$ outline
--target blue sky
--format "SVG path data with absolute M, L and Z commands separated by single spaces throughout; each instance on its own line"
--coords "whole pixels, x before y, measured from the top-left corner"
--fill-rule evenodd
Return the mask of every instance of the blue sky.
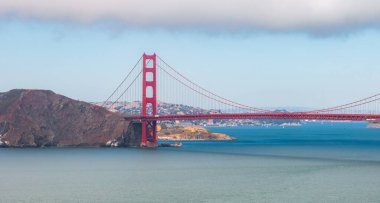
M 151 53 L 155 52 L 182 73 L 210 90 L 233 100 L 253 106 L 267 107 L 281 106 L 325 107 L 348 102 L 379 93 L 380 63 L 380 31 L 375 27 L 370 27 L 327 34 L 299 30 L 281 31 L 243 29 L 231 32 L 218 29 L 207 29 L 194 27 L 176 28 L 168 28 L 164 26 L 156 26 L 152 28 L 130 25 L 119 25 L 111 22 L 79 23 L 68 21 L 25 18 L 7 18 L 0 19 L 0 69 L 1 73 L 0 88 L 1 92 L 16 88 L 50 89 L 58 93 L 77 99 L 88 101 L 98 101 L 106 99 L 112 91 L 144 52 Z

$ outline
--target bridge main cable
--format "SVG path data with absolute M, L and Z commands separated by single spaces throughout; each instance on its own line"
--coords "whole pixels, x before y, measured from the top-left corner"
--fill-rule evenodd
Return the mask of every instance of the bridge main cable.
M 116 93 L 120 88 L 126 81 L 132 73 L 136 68 L 141 61 L 143 57 L 141 56 L 140 58 L 131 70 L 118 86 L 108 98 L 103 102 L 102 107 L 106 107 L 105 106 L 109 101 Z M 119 99 L 121 97 L 120 95 Z M 114 101 L 113 105 L 115 103 Z
M 252 107 L 242 104 L 235 102 L 220 96 L 204 88 L 196 83 L 193 82 L 189 79 L 180 73 L 167 63 L 167 62 L 157 55 L 158 59 L 161 61 L 168 67 L 177 74 L 188 82 L 215 97 L 219 98 L 219 100 L 217 100 L 197 91 L 197 92 L 212 99 L 216 101 L 221 102 L 224 104 L 239 108 L 252 111 L 263 113 L 267 112 L 268 113 L 272 112 L 273 111 L 258 108 Z M 158 66 L 162 69 L 168 74 L 172 77 L 175 78 L 172 74 L 168 73 L 162 66 Z M 177 78 L 175 79 L 185 85 L 184 83 Z M 186 85 L 187 87 L 193 89 L 191 90 L 196 91 L 192 88 Z M 224 101 L 219 101 L 222 100 Z
M 365 98 L 357 101 L 342 105 L 337 106 L 324 109 L 309 111 L 303 112 L 306 113 L 320 113 L 336 111 L 341 110 L 347 109 L 363 105 L 378 101 L 380 100 L 380 94 L 377 94 L 370 97 Z

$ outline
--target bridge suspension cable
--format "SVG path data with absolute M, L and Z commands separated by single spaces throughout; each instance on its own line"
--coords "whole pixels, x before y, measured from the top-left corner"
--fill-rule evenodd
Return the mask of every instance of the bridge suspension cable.
M 111 106 L 115 106 L 113 105 L 118 102 L 126 93 L 130 88 L 136 81 L 141 75 L 142 73 L 142 69 L 137 76 L 132 80 L 131 84 L 128 85 L 126 89 L 122 92 L 120 96 L 118 97 L 117 98 L 111 105 Z
M 306 113 L 333 113 L 331 112 L 340 113 L 360 113 L 375 114 L 379 114 L 380 112 L 380 94 L 377 94 L 370 97 L 365 98 L 357 101 L 346 104 L 333 107 L 305 112 Z
M 127 77 L 126 75 L 122 81 L 112 93 L 103 103 L 101 106 L 104 107 L 106 106 L 109 101 L 110 103 L 111 98 L 114 97 L 122 86 L 132 74 L 133 72 L 138 66 L 141 62 L 142 58 L 142 55 L 140 58 L 134 66 L 127 75 Z M 113 101 L 115 102 L 118 100 Z
M 164 60 L 161 57 L 157 56 L 162 65 L 157 66 L 161 69 L 168 75 L 183 85 L 184 85 L 193 91 L 198 93 L 208 98 L 226 105 L 237 108 L 249 111 L 250 112 L 263 113 L 272 111 L 268 110 L 252 107 L 238 103 L 220 96 L 204 88 L 186 77 L 175 69 Z M 172 71 L 172 73 L 169 73 L 168 69 Z M 169 67 L 166 70 L 165 67 Z M 177 77 L 173 75 L 177 75 L 179 77 Z M 180 77 L 181 79 L 177 78 Z
M 179 115 L 190 114 L 194 115 L 217 114 L 234 114 L 235 118 L 243 115 L 244 118 L 249 118 L 249 115 L 260 114 L 267 118 L 271 118 L 271 114 L 276 119 L 281 117 L 281 113 L 286 117 L 291 118 L 296 115 L 297 118 L 303 118 L 304 114 L 311 115 L 323 115 L 317 118 L 324 118 L 329 114 L 329 119 L 334 118 L 339 118 L 339 115 L 346 115 L 344 119 L 349 118 L 347 115 L 358 115 L 360 119 L 369 118 L 376 118 L 380 113 L 380 94 L 342 105 L 317 110 L 289 113 L 279 112 L 248 106 L 225 98 L 208 90 L 179 72 L 159 56 L 154 55 L 154 64 L 157 78 L 153 78 L 157 84 L 155 91 L 157 102 L 157 115 Z M 132 116 L 142 114 L 142 84 L 150 83 L 148 79 L 152 77 L 146 73 L 145 77 L 147 81 L 143 81 L 142 73 L 143 67 L 142 56 L 127 74 L 127 75 L 107 99 L 102 104 L 103 107 L 116 111 L 120 111 Z M 152 94 L 152 90 L 145 89 L 147 95 Z M 147 68 L 151 61 L 147 59 L 145 66 Z M 146 110 L 150 111 L 152 107 L 148 105 Z M 369 117 L 366 115 L 377 115 L 373 117 Z M 223 118 L 229 117 L 224 115 Z M 363 115 L 360 118 L 359 114 Z

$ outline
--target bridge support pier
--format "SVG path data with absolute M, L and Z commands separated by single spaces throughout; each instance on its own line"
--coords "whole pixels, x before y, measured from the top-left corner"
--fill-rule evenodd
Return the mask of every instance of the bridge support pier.
M 154 148 L 158 146 L 157 141 L 157 122 L 155 121 L 142 121 L 142 138 L 141 147 L 143 147 Z
M 142 116 L 153 116 L 157 115 L 157 109 L 156 78 L 156 54 L 150 55 L 146 55 L 144 52 L 143 57 L 143 68 L 142 72 L 143 76 L 142 85 L 143 90 L 142 99 Z M 142 120 L 142 138 L 141 147 L 145 147 L 154 148 L 158 146 L 157 141 L 157 121 Z

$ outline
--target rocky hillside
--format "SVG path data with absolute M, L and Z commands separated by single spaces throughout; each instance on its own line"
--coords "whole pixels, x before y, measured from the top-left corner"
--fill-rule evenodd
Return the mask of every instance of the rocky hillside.
M 40 90 L 11 90 L 10 92 L 0 93 L 0 146 L 4 147 L 32 147 L 55 146 L 59 147 L 72 146 L 104 146 L 108 145 L 119 146 L 139 146 L 140 140 L 141 124 L 131 123 L 124 120 L 123 117 L 116 113 L 112 113 L 104 109 L 84 102 L 78 101 L 56 94 L 52 91 Z

